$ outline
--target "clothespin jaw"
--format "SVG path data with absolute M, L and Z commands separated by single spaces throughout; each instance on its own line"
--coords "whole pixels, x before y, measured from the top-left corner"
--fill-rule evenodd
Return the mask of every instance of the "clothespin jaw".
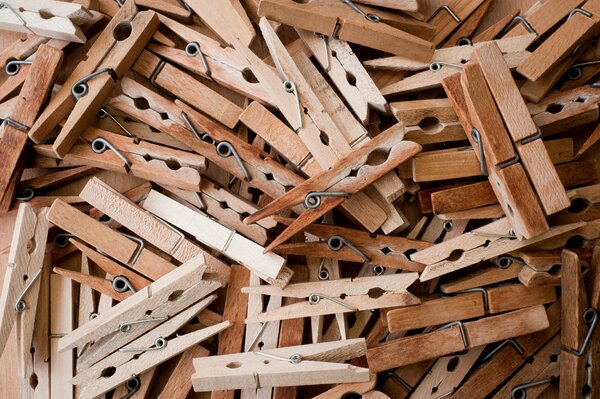
M 297 385 L 369 381 L 369 370 L 340 362 L 361 356 L 365 353 L 366 347 L 364 338 L 355 339 L 316 344 L 295 346 L 259 351 L 194 359 L 194 366 L 197 372 L 192 377 L 194 388 L 196 392 L 229 389 L 258 389 L 262 387 L 293 386 Z

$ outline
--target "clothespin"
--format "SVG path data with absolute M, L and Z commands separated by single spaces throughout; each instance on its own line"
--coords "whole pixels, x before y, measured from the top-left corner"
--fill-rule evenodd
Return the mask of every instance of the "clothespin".
M 247 225 L 243 223 L 243 219 L 248 215 L 257 211 L 258 207 L 245 199 L 235 195 L 229 191 L 205 178 L 202 179 L 202 190 L 197 193 L 192 193 L 171 187 L 167 186 L 162 186 L 167 190 L 176 196 L 199 208 L 204 212 L 259 244 L 264 246 L 268 239 L 268 231 L 276 226 L 276 221 L 272 219 L 265 219 L 259 224 Z
M 381 134 L 339 161 L 330 169 L 310 179 L 278 198 L 260 211 L 248 217 L 245 222 L 250 223 L 260 220 L 277 212 L 298 204 L 303 201 L 307 210 L 283 233 L 268 246 L 266 250 L 271 250 L 288 239 L 292 235 L 325 213 L 343 202 L 348 196 L 361 190 L 367 185 L 407 160 L 420 151 L 421 145 L 403 140 L 392 132 Z M 371 165 L 369 159 L 373 159 L 373 154 L 387 152 L 387 157 L 384 161 L 378 160 L 375 165 Z M 360 177 L 360 181 L 355 178 L 355 174 Z
M 418 385 L 411 389 L 411 394 L 422 398 L 432 397 L 432 390 L 436 395 L 433 397 L 439 398 L 450 397 L 455 391 L 477 361 L 485 346 L 481 346 L 470 349 L 463 353 L 439 358 L 432 367 L 425 375 Z
M 563 359 L 560 348 L 560 335 L 557 334 L 535 354 L 531 363 L 527 363 L 511 378 L 507 381 L 497 394 L 500 397 L 535 397 L 549 386 L 550 383 L 560 376 L 564 378 L 564 374 L 559 372 L 559 365 L 562 365 Z
M 387 112 L 387 103 L 360 61 L 346 41 L 322 35 L 316 35 L 312 32 L 300 29 L 296 29 L 300 37 L 332 81 L 362 123 L 367 123 L 369 116 L 369 106 L 383 112 Z M 348 77 L 351 77 L 351 82 Z
M 163 323 L 216 290 L 220 286 L 219 282 L 202 280 L 202 275 L 205 268 L 203 258 L 200 256 L 182 265 L 172 272 L 141 290 L 113 307 L 110 312 L 101 314 L 65 336 L 59 342 L 59 352 L 76 347 L 80 348 L 78 362 L 81 368 L 90 366 L 149 331 Z M 203 309 L 214 300 L 215 296 L 210 296 L 203 300 Z
M 499 385 L 508 378 L 524 364 L 528 359 L 548 342 L 560 329 L 560 316 L 561 310 L 560 301 L 556 301 L 546 311 L 549 327 L 533 334 L 529 334 L 506 340 L 497 345 L 482 361 L 474 371 L 472 375 L 452 396 L 463 399 L 487 396 Z
M 488 85 L 504 121 L 508 132 L 515 146 L 547 216 L 569 207 L 569 201 L 564 189 L 540 138 L 541 130 L 535 124 L 522 98 L 518 88 L 512 79 L 510 71 L 498 46 L 492 43 L 482 43 L 475 46 L 475 57 L 482 70 Z
M 387 324 L 390 332 L 403 332 L 415 329 L 445 324 L 451 322 L 470 319 L 488 314 L 494 314 L 554 302 L 556 298 L 556 291 L 554 287 L 547 287 L 527 288 L 520 284 L 513 284 L 487 288 L 475 288 L 453 293 L 451 296 L 426 301 L 419 305 L 387 311 Z M 518 299 L 516 302 L 512 298 Z
M 600 8 L 594 1 L 588 1 L 579 7 L 573 8 L 569 13 L 566 22 L 560 27 L 534 51 L 530 57 L 517 68 L 518 72 L 532 81 L 537 81 L 548 71 L 570 54 L 579 43 L 597 34 L 599 18 Z
M 367 350 L 366 356 L 371 372 L 377 372 L 441 356 L 464 350 L 546 329 L 550 325 L 544 306 L 540 305 L 468 322 L 455 322 L 429 333 L 397 339 Z
M 179 261 L 184 263 L 201 254 L 205 256 L 207 268 L 206 272 L 214 276 L 221 284 L 226 285 L 229 273 L 228 266 L 223 263 L 186 238 L 184 234 L 168 223 L 150 214 L 97 178 L 90 179 L 80 194 L 82 198 L 112 219 L 118 222 L 140 237 Z
M 72 331 L 74 327 L 73 306 L 74 301 L 72 280 L 56 274 L 49 275 L 50 293 L 49 297 L 50 303 L 50 320 L 49 337 L 45 338 L 50 341 L 50 350 L 49 354 L 50 372 L 49 377 L 50 397 L 73 398 L 73 386 L 70 381 L 74 374 L 74 358 L 75 354 L 72 350 L 61 352 L 58 349 L 58 343 L 61 338 Z
M 48 214 L 48 220 L 59 227 L 118 261 L 124 263 L 149 279 L 156 280 L 176 268 L 173 264 L 145 248 L 144 241 L 136 236 L 125 236 L 79 211 L 73 207 L 57 199 L 52 206 Z
M 63 2 L 51 0 L 45 0 L 41 2 L 33 3 L 21 0 L 4 0 L 0 8 L 0 28 L 2 29 L 53 38 L 80 43 L 86 43 L 86 38 L 79 26 L 87 22 L 92 18 L 92 14 L 80 4 L 64 4 Z
M 356 382 L 365 382 L 370 380 L 369 369 L 354 366 L 341 362 L 361 356 L 365 353 L 366 346 L 363 338 L 349 340 L 287 347 L 261 351 L 208 357 L 193 360 L 196 373 L 191 377 L 196 392 L 229 389 L 258 389 L 262 387 L 311 385 Z
M 18 338 L 23 348 L 29 349 L 32 343 L 38 296 L 40 291 L 40 279 L 43 269 L 42 267 L 49 225 L 46 218 L 48 207 L 37 210 L 32 209 L 28 204 L 20 204 L 18 212 L 10 250 L 0 298 L 0 353 L 4 352 L 5 346 L 11 333 L 13 325 L 17 325 Z
M 548 231 L 548 225 L 541 207 L 515 151 L 491 92 L 487 87 L 486 79 L 480 65 L 471 63 L 465 67 L 463 73 L 444 79 L 444 87 L 455 107 L 456 112 L 467 135 L 478 155 L 482 172 L 487 175 L 501 205 L 510 221 L 514 231 L 518 237 L 530 238 Z
M 561 283 L 563 295 L 561 319 L 561 337 L 562 349 L 560 353 L 560 390 L 561 396 L 568 397 L 583 395 L 586 358 L 585 354 L 598 323 L 598 310 L 589 306 L 579 258 L 574 252 L 564 249 L 562 255 L 562 270 Z
M 366 67 L 398 70 L 421 71 L 398 82 L 386 86 L 381 89 L 381 93 L 385 96 L 415 92 L 432 88 L 439 87 L 444 79 L 450 76 L 470 62 L 475 47 L 467 45 L 468 46 L 459 46 L 436 50 L 430 62 L 417 62 L 399 57 L 394 57 L 371 60 L 364 63 Z M 529 57 L 530 53 L 525 50 L 532 42 L 535 36 L 532 34 L 511 38 L 496 40 L 511 70 L 517 68 L 523 61 Z
M 50 93 L 62 61 L 62 52 L 45 45 L 40 45 L 18 98 L 10 118 L 3 123 L 3 135 L 0 141 L 0 158 L 4 160 L 2 166 L 2 173 L 0 173 L 0 191 L 2 195 L 0 203 L 0 213 L 6 213 L 10 208 L 24 164 L 27 142 L 27 132 L 34 122 L 48 94 Z
M 163 15 L 167 17 L 185 24 L 193 24 L 193 12 L 187 3 L 180 1 L 175 3 L 153 0 L 137 0 L 136 4 L 141 7 L 150 9 L 156 11 L 159 15 L 159 17 Z
M 127 286 L 129 280 L 121 279 L 115 279 L 111 280 L 62 268 L 58 267 L 54 267 L 53 272 L 77 282 L 81 284 L 88 285 L 96 291 L 104 295 L 106 295 L 117 301 L 121 301 L 123 300 L 131 295 L 131 288 Z M 123 292 L 121 290 L 123 286 Z
M 433 45 L 429 42 L 418 37 L 386 24 L 376 12 L 368 7 L 355 5 L 351 2 L 334 3 L 321 0 L 313 1 L 308 4 L 292 4 L 283 0 L 266 0 L 259 5 L 258 14 L 263 17 L 295 27 L 318 33 L 395 54 L 428 62 L 433 52 Z
M 585 225 L 585 222 L 553 227 L 545 233 L 527 240 L 517 240 L 505 217 L 497 221 L 426 249 L 417 252 L 411 255 L 411 260 L 422 263 L 427 265 L 420 277 L 421 281 L 426 281 L 483 261 L 493 258 L 565 233 L 573 231 Z
M 286 187 L 292 187 L 301 183 L 303 179 L 292 171 L 284 167 L 239 138 L 230 131 L 217 124 L 188 107 L 184 108 L 184 114 L 180 107 L 130 79 L 125 78 L 121 83 L 123 95 L 113 98 L 110 103 L 122 111 L 168 134 L 192 148 L 194 152 L 204 155 L 207 159 L 240 179 L 246 179 L 246 171 L 251 177 L 249 183 L 274 199 L 286 192 Z M 234 150 L 238 157 L 228 152 L 217 152 L 215 145 L 195 137 L 194 132 L 201 136 L 201 129 L 210 132 L 209 136 L 217 142 L 229 143 Z M 144 98 L 150 107 L 136 107 L 135 98 Z M 223 144 L 223 150 L 227 150 L 227 145 Z M 163 119 L 162 115 L 167 115 L 168 119 Z
M 386 307 L 414 305 L 419 303 L 419 299 L 405 290 L 417 279 L 417 273 L 401 273 L 392 275 L 369 277 L 358 277 L 354 279 L 346 279 L 290 284 L 284 289 L 271 286 L 252 286 L 243 288 L 241 292 L 299 298 L 307 298 L 308 300 L 292 304 L 273 311 L 262 313 L 252 318 L 246 319 L 246 323 L 264 322 L 272 320 L 281 320 L 338 313 L 345 313 Z M 376 298 L 372 297 L 372 290 L 383 292 L 381 296 Z
M 402 237 L 392 236 L 372 235 L 366 232 L 353 229 L 323 224 L 311 224 L 304 228 L 304 232 L 317 236 L 322 241 L 308 241 L 304 243 L 297 243 L 285 244 L 277 247 L 276 252 L 281 253 L 344 260 L 356 262 L 366 262 L 373 265 L 377 265 L 380 269 L 386 267 L 411 271 L 422 271 L 422 265 L 412 261 L 407 257 L 412 253 L 429 247 L 433 244 L 423 241 L 413 240 Z M 276 217 L 276 220 L 287 225 L 293 223 L 293 219 Z
M 136 62 L 133 66 L 133 70 L 148 78 L 152 84 L 172 94 L 181 100 L 194 105 L 194 107 L 220 122 L 229 128 L 233 128 L 237 123 L 242 110 L 239 106 L 194 78 L 162 60 L 148 51 L 144 50 Z
M 512 37 L 529 33 L 534 33 L 537 35 L 536 39 L 543 37 L 547 32 L 571 13 L 576 8 L 583 3 L 579 0 L 569 0 L 565 1 L 555 0 L 543 1 L 539 1 L 535 3 L 522 15 L 514 18 L 506 29 L 504 37 Z
M 29 136 L 37 144 L 48 138 L 52 130 L 65 118 L 67 119 L 53 145 L 54 150 L 60 158 L 68 153 L 77 140 L 79 136 L 94 118 L 100 107 L 114 88 L 115 81 L 122 78 L 135 61 L 158 27 L 159 22 L 155 12 L 149 11 L 139 12 L 133 0 L 127 0 L 88 51 L 88 56 L 67 79 L 32 127 Z
M 130 379 L 134 375 L 138 375 L 195 345 L 219 333 L 229 327 L 231 323 L 227 321 L 180 336 L 176 334 L 179 329 L 212 302 L 217 297 L 213 295 L 174 315 L 168 320 L 128 343 L 117 351 L 93 365 L 80 372 L 72 381 L 76 385 L 82 385 L 80 397 L 91 399 L 114 388 Z
M 445 4 L 441 5 L 430 15 L 425 20 L 436 28 L 436 29 L 432 42 L 437 46 L 441 43 L 459 26 L 485 1 L 483 0 L 470 1 L 462 0 L 450 0 Z
M 160 16 L 161 22 L 175 34 L 180 37 L 186 42 L 185 49 L 172 48 L 162 45 L 150 44 L 147 49 L 170 61 L 177 64 L 198 75 L 213 80 L 226 87 L 247 97 L 258 100 L 276 107 L 277 105 L 263 85 L 256 81 L 249 69 L 249 66 L 243 57 L 234 49 L 230 47 L 222 47 L 220 43 L 209 37 L 163 16 Z
M 239 263 L 249 268 L 271 284 L 275 283 L 285 286 L 292 274 L 291 270 L 284 267 L 285 259 L 273 253 L 263 253 L 263 247 L 244 237 L 236 232 L 201 213 L 193 210 L 168 197 L 153 190 L 143 204 L 143 208 L 174 226 L 179 228 L 186 232 L 191 234 L 200 242 L 224 254 Z

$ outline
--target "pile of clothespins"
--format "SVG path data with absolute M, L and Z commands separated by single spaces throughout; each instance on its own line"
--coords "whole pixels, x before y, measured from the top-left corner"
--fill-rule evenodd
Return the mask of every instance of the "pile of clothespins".
M 600 176 L 598 167 L 600 83 L 600 0 L 286 0 L 1 0 L 0 11 L 0 199 L 0 398 L 161 398 L 166 399 L 423 398 L 600 398 Z M 513 11 L 493 14 L 499 3 L 516 5 Z

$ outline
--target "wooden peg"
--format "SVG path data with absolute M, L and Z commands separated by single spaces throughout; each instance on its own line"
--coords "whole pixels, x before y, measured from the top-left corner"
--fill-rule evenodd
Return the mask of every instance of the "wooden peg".
M 531 8 L 524 13 L 523 17 L 528 24 L 538 37 L 542 37 L 554 26 L 562 20 L 575 8 L 581 5 L 582 1 L 578 0 L 570 0 L 564 1 L 554 0 L 550 0 L 545 2 L 537 2 L 533 4 Z M 524 23 L 513 23 L 511 29 L 506 33 L 505 37 L 513 37 L 529 33 L 531 33 Z
M 43 43 L 39 47 L 24 84 L 14 108 L 18 113 L 12 112 L 10 120 L 4 125 L 2 138 L 0 140 L 0 157 L 3 161 L 0 176 L 0 191 L 1 195 L 0 208 L 0 214 L 6 213 L 10 208 L 24 165 L 25 156 L 27 152 L 27 131 L 33 124 L 44 102 L 51 90 L 62 62 L 63 53 Z
M 486 344 L 542 330 L 548 328 L 549 322 L 543 306 L 536 306 L 506 313 L 501 315 L 488 317 L 475 321 L 457 325 L 450 325 L 446 328 L 429 333 L 395 340 L 367 350 L 367 357 L 370 371 L 380 371 L 441 356 Z
M 443 42 L 447 37 L 450 34 L 468 18 L 485 0 L 468 1 L 464 0 L 450 0 L 447 4 L 439 6 L 426 20 L 429 23 L 435 26 L 436 31 L 432 41 L 436 46 Z
M 383 22 L 377 23 L 368 20 L 345 4 L 335 4 L 321 0 L 313 1 L 308 4 L 294 4 L 281 0 L 269 0 L 260 3 L 258 11 L 259 16 L 263 17 L 292 26 L 329 36 L 339 37 L 339 39 L 407 57 L 425 61 L 429 60 L 433 52 L 433 45 L 429 42 L 393 27 Z
M 57 397 L 70 399 L 74 397 L 74 386 L 70 381 L 74 374 L 74 351 L 71 350 L 62 352 L 58 350 L 60 337 L 72 332 L 74 326 L 74 322 L 72 309 L 73 299 L 73 288 L 71 280 L 56 274 L 50 274 L 50 328 L 49 332 L 50 350 L 49 356 L 50 366 L 50 397 Z
M 19 208 L 9 254 L 7 266 L 3 281 L 3 285 L 0 297 L 0 353 L 4 352 L 5 347 L 13 326 L 17 323 L 19 339 L 24 348 L 31 348 L 34 330 L 34 324 L 40 288 L 39 280 L 42 274 L 42 267 L 49 225 L 46 216 L 49 209 L 34 210 L 27 204 L 22 204 Z
M 189 6 L 213 32 L 215 32 L 224 42 L 229 43 L 232 36 L 239 38 L 245 45 L 249 45 L 255 37 L 256 33 L 248 17 L 243 10 L 239 3 L 239 0 L 230 1 L 222 3 L 217 3 L 207 0 L 186 0 Z
M 446 41 L 442 48 L 445 48 L 453 46 L 458 46 L 472 43 L 471 38 L 473 34 L 486 16 L 489 9 L 492 3 L 491 1 L 485 0 L 467 17 L 450 37 Z M 494 37 L 490 38 L 494 40 Z

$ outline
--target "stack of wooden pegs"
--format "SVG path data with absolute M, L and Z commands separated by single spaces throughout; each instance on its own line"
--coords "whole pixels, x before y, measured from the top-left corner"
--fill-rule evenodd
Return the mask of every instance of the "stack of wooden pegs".
M 296 399 L 600 398 L 600 169 L 600 0 L 1 0 L 0 5 L 0 311 L 0 398 L 63 399 L 122 398 Z

